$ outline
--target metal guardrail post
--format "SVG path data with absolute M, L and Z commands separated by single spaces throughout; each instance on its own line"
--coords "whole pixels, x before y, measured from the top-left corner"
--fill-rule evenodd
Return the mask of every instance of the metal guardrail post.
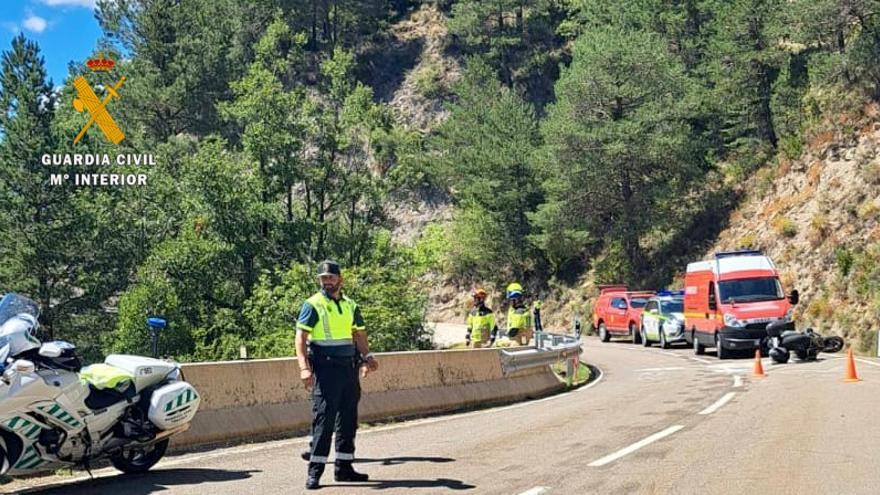
M 502 370 L 505 375 L 517 370 L 550 365 L 561 360 L 568 360 L 569 376 L 573 376 L 572 365 L 572 357 L 580 356 L 581 348 L 579 340 L 569 335 L 557 335 L 541 332 L 539 336 L 536 332 L 535 348 L 524 350 L 512 351 L 502 350 L 500 355 Z
M 570 358 L 566 358 L 566 380 L 569 387 L 573 385 L 573 379 L 575 371 L 574 372 L 573 360 Z

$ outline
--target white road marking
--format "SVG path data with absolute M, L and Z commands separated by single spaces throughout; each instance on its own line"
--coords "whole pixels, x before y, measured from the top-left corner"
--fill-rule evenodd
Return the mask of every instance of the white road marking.
M 860 358 L 855 358 L 855 361 L 866 364 L 874 366 L 880 367 L 880 363 Z
M 548 487 L 544 487 L 538 486 L 521 493 L 521 494 L 518 495 L 540 495 L 546 493 L 549 489 Z
M 654 434 L 614 453 L 592 462 L 587 466 L 594 467 L 601 467 L 638 450 L 650 444 L 675 433 L 685 427 L 682 425 L 674 425 L 664 430 Z
M 734 375 L 734 382 L 733 387 L 736 388 L 741 387 L 743 382 L 742 381 L 742 377 L 739 375 Z
M 661 367 L 657 368 L 646 368 L 634 370 L 636 372 L 645 372 L 666 371 L 670 371 L 681 370 L 686 369 L 683 367 Z
M 708 360 L 706 359 L 694 357 L 690 357 L 689 359 L 706 364 L 713 364 L 713 361 Z
M 736 392 L 729 392 L 713 404 L 697 414 L 702 415 L 707 415 L 712 413 L 716 411 L 728 402 L 735 396 Z
M 250 445 L 236 446 L 199 454 L 185 454 L 160 461 L 154 469 L 179 465 L 198 463 L 210 459 L 246 453 L 254 453 L 274 449 L 286 449 L 292 446 L 309 444 L 310 437 L 306 436 L 287 439 L 263 442 Z M 412 420 L 397 424 L 366 429 L 357 432 L 360 436 L 377 432 L 393 430 L 469 417 L 504 410 L 525 407 L 531 404 L 557 399 L 572 393 L 588 389 L 598 384 L 604 376 L 604 372 L 597 367 L 593 367 L 599 372 L 599 376 L 589 384 L 568 392 L 564 392 L 541 399 L 500 407 L 469 412 L 419 420 Z M 62 480 L 45 485 L 24 488 L 21 493 L 29 493 L 65 485 L 74 484 L 91 479 L 89 475 Z M 101 478 L 120 475 L 119 471 L 114 468 L 104 468 L 93 472 L 93 478 Z M 290 455 L 289 451 L 282 455 Z

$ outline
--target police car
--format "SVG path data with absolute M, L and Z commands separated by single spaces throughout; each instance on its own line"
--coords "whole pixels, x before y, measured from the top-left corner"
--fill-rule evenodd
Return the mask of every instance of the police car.
M 644 346 L 648 347 L 654 342 L 658 342 L 663 349 L 669 348 L 670 344 L 677 342 L 686 342 L 684 328 L 683 291 L 676 292 L 662 291 L 655 296 L 649 299 L 641 315 L 640 326 L 641 340 Z

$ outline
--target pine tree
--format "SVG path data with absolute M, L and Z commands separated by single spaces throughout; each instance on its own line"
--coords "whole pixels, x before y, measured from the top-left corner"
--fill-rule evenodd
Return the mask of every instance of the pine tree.
M 575 45 L 572 65 L 564 71 L 556 87 L 558 98 L 541 127 L 545 143 L 541 165 L 546 174 L 545 187 L 548 197 L 534 217 L 534 222 L 541 230 L 538 241 L 549 253 L 556 269 L 564 267 L 574 259 L 589 257 L 591 245 L 598 242 L 611 252 L 622 252 L 631 274 L 630 282 L 645 275 L 647 260 L 639 239 L 655 220 L 652 215 L 659 200 L 684 189 L 703 158 L 699 143 L 688 124 L 691 84 L 680 61 L 668 52 L 662 38 L 651 33 L 614 28 L 590 29 L 580 36 Z
M 0 130 L 2 134 L 0 145 L 0 287 L 10 291 L 20 291 L 35 297 L 43 308 L 42 322 L 49 335 L 53 336 L 55 320 L 54 302 L 63 295 L 70 240 L 66 234 L 76 227 L 68 203 L 69 195 L 63 186 L 49 185 L 50 173 L 64 172 L 41 164 L 41 156 L 54 151 L 56 140 L 51 132 L 55 105 L 55 97 L 37 44 L 20 35 L 13 40 L 11 50 L 3 52 L 0 80 Z

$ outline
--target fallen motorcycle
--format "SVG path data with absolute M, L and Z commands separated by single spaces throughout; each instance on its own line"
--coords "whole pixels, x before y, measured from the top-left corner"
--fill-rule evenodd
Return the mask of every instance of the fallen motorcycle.
M 769 354 L 773 361 L 780 364 L 788 362 L 792 352 L 800 360 L 804 361 L 815 360 L 820 352 L 835 353 L 843 349 L 844 343 L 843 339 L 838 336 L 824 337 L 809 328 L 802 332 L 784 328 L 791 325 L 787 322 L 780 320 L 775 322 L 768 324 L 766 348 L 769 348 Z

